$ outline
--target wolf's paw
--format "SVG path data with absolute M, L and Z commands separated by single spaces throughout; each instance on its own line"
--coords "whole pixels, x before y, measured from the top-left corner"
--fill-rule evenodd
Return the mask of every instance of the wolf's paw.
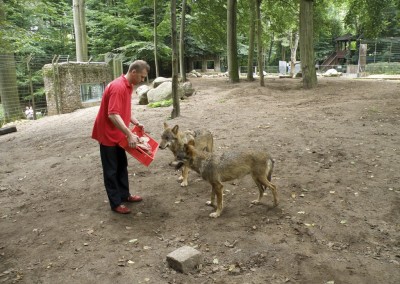
M 216 212 L 214 212 L 209 215 L 211 218 L 216 218 L 220 216 L 220 214 Z
M 260 203 L 260 201 L 258 200 L 254 200 L 250 203 L 254 205 L 259 205 Z
M 180 187 L 184 187 L 188 186 L 188 182 L 187 181 L 183 181 L 180 185 L 182 186 Z
M 182 181 L 183 180 L 183 176 L 181 175 L 178 179 L 178 181 Z
M 214 207 L 214 208 L 217 206 L 210 201 L 207 201 L 206 204 L 208 206 Z

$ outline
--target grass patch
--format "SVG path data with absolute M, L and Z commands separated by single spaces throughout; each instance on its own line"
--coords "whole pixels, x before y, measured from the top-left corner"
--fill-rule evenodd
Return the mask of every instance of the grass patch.
M 149 102 L 148 107 L 152 108 L 163 107 L 167 107 L 171 106 L 173 102 L 172 99 L 167 99 L 169 100 L 157 101 L 159 102 L 150 103 Z

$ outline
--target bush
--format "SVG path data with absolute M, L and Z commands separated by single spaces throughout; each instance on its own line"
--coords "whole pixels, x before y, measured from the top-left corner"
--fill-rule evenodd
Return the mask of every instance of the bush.
M 400 74 L 400 63 L 398 62 L 388 63 L 390 62 L 381 62 L 377 63 L 371 63 L 366 65 L 366 72 L 370 74 L 388 74 L 386 75 Z

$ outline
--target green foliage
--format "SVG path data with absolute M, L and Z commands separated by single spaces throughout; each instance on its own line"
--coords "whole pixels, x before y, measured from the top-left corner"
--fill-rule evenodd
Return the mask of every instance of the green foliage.
M 399 12 L 399 0 L 347 0 L 347 13 L 345 19 L 346 24 L 353 28 L 358 35 L 361 35 L 365 38 L 371 38 L 389 36 L 396 36 L 400 35 Z
M 226 31 L 227 27 L 226 6 L 226 0 L 216 0 L 214 1 L 194 1 L 191 6 L 192 8 L 192 12 L 187 20 L 187 31 L 192 35 L 193 39 L 197 42 L 199 49 L 203 51 L 205 55 L 219 53 L 226 49 Z
M 72 26 L 70 7 L 67 0 L 56 1 L 32 0 L 23 1 L 11 0 L 9 1 L 5 0 L 4 5 L 5 18 L 1 24 L 2 26 L 0 34 L 2 39 L 0 47 L 0 50 L 13 50 L 21 54 L 34 54 L 39 55 L 59 53 L 63 52 L 67 54 L 71 53 L 72 42 L 68 36 Z
M 370 63 L 366 65 L 366 72 L 372 74 L 380 74 L 395 75 L 400 74 L 400 63 L 398 62 L 394 62 L 390 63 L 386 62 L 380 62 L 378 63 Z
M 163 107 L 167 107 L 171 106 L 173 102 L 172 99 L 167 99 L 169 100 L 157 101 L 159 102 L 150 103 L 149 102 L 148 107 L 152 108 Z

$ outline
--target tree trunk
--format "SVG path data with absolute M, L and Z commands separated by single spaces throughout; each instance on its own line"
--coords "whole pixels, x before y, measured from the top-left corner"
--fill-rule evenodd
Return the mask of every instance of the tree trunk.
M 254 50 L 255 33 L 255 29 L 256 21 L 254 20 L 256 17 L 256 0 L 249 0 L 250 12 L 250 21 L 249 42 L 248 62 L 247 69 L 247 80 L 252 81 L 254 80 L 253 74 L 253 70 Z
M 300 3 L 300 52 L 302 73 L 303 83 L 303 87 L 307 89 L 314 88 L 317 84 L 317 79 L 315 67 L 314 57 L 313 34 L 313 0 L 301 0 Z
M 182 82 L 186 82 L 186 75 L 185 62 L 184 57 L 185 59 L 184 48 L 184 35 L 185 25 L 186 5 L 186 0 L 182 0 L 182 10 L 181 17 L 180 36 L 180 40 L 179 51 L 180 61 L 179 59 L 180 65 L 180 70 L 182 81 Z
M 272 49 L 274 42 L 274 33 L 272 33 L 271 41 L 270 44 L 268 53 L 267 64 L 270 62 L 271 55 L 272 53 Z
M 264 81 L 264 69 L 263 65 L 262 46 L 262 31 L 261 12 L 261 4 L 262 0 L 257 0 L 257 43 L 258 61 L 258 65 L 260 80 L 260 86 L 265 86 Z
M 154 56 L 155 66 L 156 78 L 159 77 L 159 71 L 157 55 L 157 4 L 156 6 L 157 0 L 154 0 L 154 36 Z
M 227 3 L 227 47 L 228 67 L 229 81 L 232 83 L 239 82 L 239 76 L 237 52 L 237 0 L 228 0 Z
M 172 0 L 171 3 L 171 19 L 172 41 L 172 91 L 173 109 L 171 114 L 171 118 L 173 119 L 179 116 L 180 116 L 180 104 L 178 90 L 178 55 L 177 40 L 176 17 L 176 0 Z
M 292 35 L 292 31 L 290 34 L 290 40 L 291 56 L 291 60 L 290 65 L 291 63 L 290 76 L 293 78 L 295 75 L 295 66 L 297 54 L 297 50 L 299 41 L 299 34 L 296 30 L 295 34 L 295 38 L 293 43 Z
M 85 18 L 85 0 L 73 0 L 73 9 L 74 27 L 75 37 L 77 62 L 83 62 L 87 61 L 88 54 L 87 47 L 86 23 Z
M 19 119 L 23 117 L 21 107 L 19 103 L 19 98 L 17 84 L 16 67 L 14 55 L 11 53 L 4 53 L 0 55 L 0 88 L 1 102 L 3 106 L 4 112 L 4 118 L 6 122 L 13 121 Z

